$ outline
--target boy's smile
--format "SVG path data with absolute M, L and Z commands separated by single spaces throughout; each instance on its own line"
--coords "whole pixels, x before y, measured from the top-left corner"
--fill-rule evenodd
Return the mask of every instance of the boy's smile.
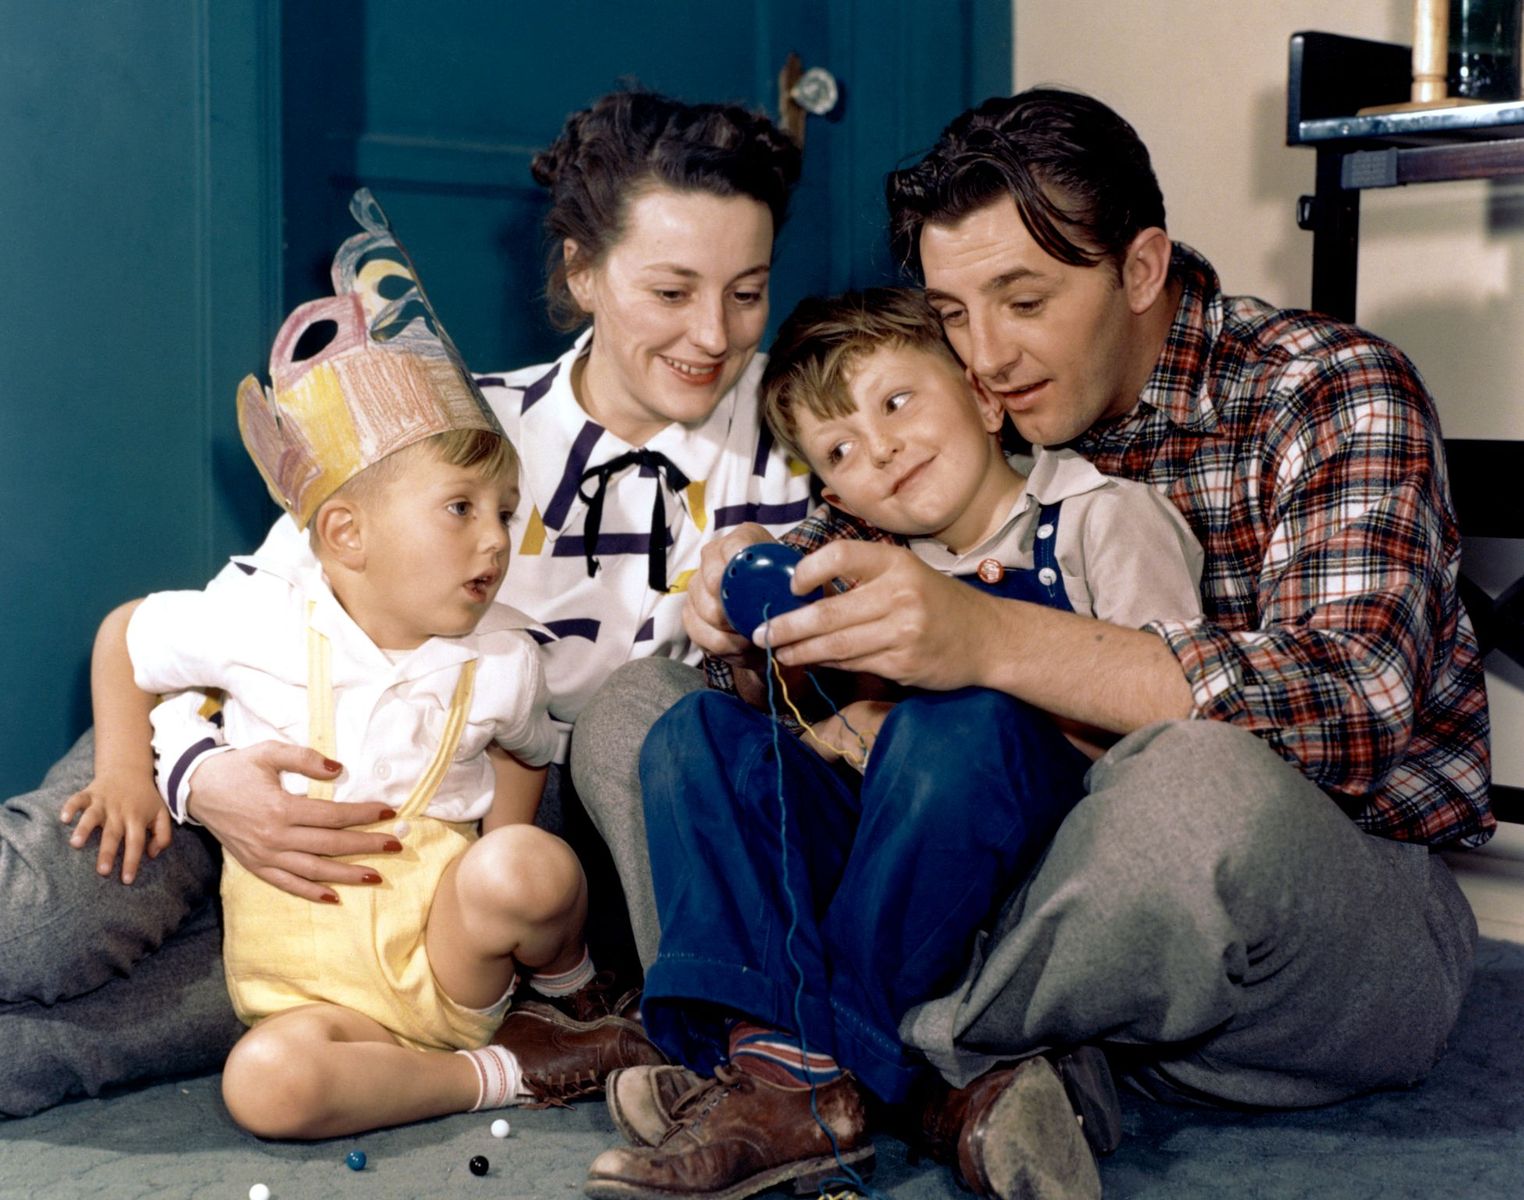
M 933 536 L 960 551 L 978 542 L 1005 518 L 1025 482 L 1001 455 L 995 436 L 1003 416 L 998 401 L 975 395 L 952 357 L 916 347 L 887 345 L 863 355 L 850 372 L 846 386 L 856 409 L 841 416 L 821 418 L 804 408 L 797 415 L 799 447 L 824 483 L 827 500 L 884 530 L 908 536 Z

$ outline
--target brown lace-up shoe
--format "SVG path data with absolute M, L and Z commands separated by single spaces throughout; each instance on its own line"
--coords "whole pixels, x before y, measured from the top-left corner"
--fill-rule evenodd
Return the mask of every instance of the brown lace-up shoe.
M 578 1022 L 554 1010 L 512 1008 L 491 1040 L 515 1053 L 523 1070 L 523 1085 L 538 1106 L 563 1106 L 574 1099 L 601 1094 L 610 1073 L 618 1068 L 663 1064 L 666 1060 L 635 1022 L 611 1015 L 592 1022 Z
M 621 986 L 613 971 L 599 971 L 585 986 L 564 996 L 546 996 L 530 987 L 515 1005 L 518 1010 L 544 1013 L 549 1008 L 579 1022 L 593 1022 L 608 1016 L 615 1016 L 638 1022 L 642 988 Z
M 707 1078 L 678 1065 L 623 1067 L 612 1072 L 606 1082 L 606 1102 L 612 1120 L 626 1140 L 635 1146 L 655 1146 L 666 1136 L 674 1122 L 673 1113 L 687 1093 L 707 1085 Z
M 815 1105 L 830 1137 L 811 1113 L 811 1090 L 784 1088 L 761 1081 L 732 1066 L 721 1066 L 712 1081 L 683 1095 L 673 1111 L 674 1125 L 656 1147 L 620 1147 L 603 1152 L 591 1165 L 585 1191 L 594 1200 L 736 1200 L 790 1182 L 798 1193 L 816 1190 L 817 1184 L 839 1173 L 844 1162 L 863 1174 L 870 1170 L 874 1152 L 868 1133 L 864 1097 L 855 1079 L 850 1074 L 815 1090 Z
M 960 1180 L 978 1196 L 995 1200 L 1100 1200 L 1101 1186 L 1094 1155 L 1114 1149 L 1120 1136 L 1119 1105 L 1102 1057 L 1097 1075 L 1092 1050 L 1078 1062 L 1077 1083 L 1095 1090 L 1082 1101 L 1094 1116 L 1086 1123 L 1069 1094 L 1059 1070 L 1046 1057 L 1036 1057 L 988 1072 L 965 1087 L 951 1090 L 942 1084 L 925 1103 L 920 1113 L 922 1142 L 934 1157 L 952 1165 Z M 1087 1141 L 1088 1125 L 1095 1124 L 1096 1146 Z

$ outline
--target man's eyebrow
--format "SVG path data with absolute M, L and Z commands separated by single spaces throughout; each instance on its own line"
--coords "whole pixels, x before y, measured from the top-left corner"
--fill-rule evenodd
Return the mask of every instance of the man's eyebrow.
M 1001 291 L 1015 283 L 1041 278 L 1040 272 L 1028 267 L 1022 266 L 994 277 L 981 285 L 980 291 L 987 294 Z
M 1021 266 L 991 278 L 978 286 L 978 292 L 985 294 L 991 294 L 999 292 L 1016 283 L 1044 278 L 1040 272 L 1029 267 Z M 933 302 L 942 301 L 958 303 L 958 298 L 934 288 L 927 287 L 923 292 L 927 300 Z

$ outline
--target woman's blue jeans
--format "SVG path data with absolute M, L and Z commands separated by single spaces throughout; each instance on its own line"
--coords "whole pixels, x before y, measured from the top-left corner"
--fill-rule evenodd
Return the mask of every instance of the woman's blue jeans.
M 800 1033 L 809 1049 L 828 1052 L 886 1101 L 903 1099 L 923 1061 L 899 1042 L 898 1021 L 910 1007 L 954 986 L 969 958 L 975 937 L 1033 868 L 1063 819 L 1082 795 L 1087 760 L 1066 741 L 1049 717 L 1004 694 L 971 687 L 954 692 L 917 694 L 897 705 L 883 724 L 864 777 L 824 761 L 812 748 L 739 699 L 714 691 L 690 693 L 656 723 L 642 750 L 640 772 L 661 936 L 658 957 L 648 973 L 642 1011 L 649 1034 L 668 1055 L 707 1075 L 727 1057 L 727 1019 L 743 1014 L 765 1025 Z

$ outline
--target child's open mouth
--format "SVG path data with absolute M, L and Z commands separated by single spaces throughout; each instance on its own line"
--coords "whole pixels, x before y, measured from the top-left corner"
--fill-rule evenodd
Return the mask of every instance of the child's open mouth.
M 491 597 L 493 587 L 497 579 L 496 574 L 485 574 L 469 581 L 464 585 L 465 589 L 475 603 L 485 603 Z

